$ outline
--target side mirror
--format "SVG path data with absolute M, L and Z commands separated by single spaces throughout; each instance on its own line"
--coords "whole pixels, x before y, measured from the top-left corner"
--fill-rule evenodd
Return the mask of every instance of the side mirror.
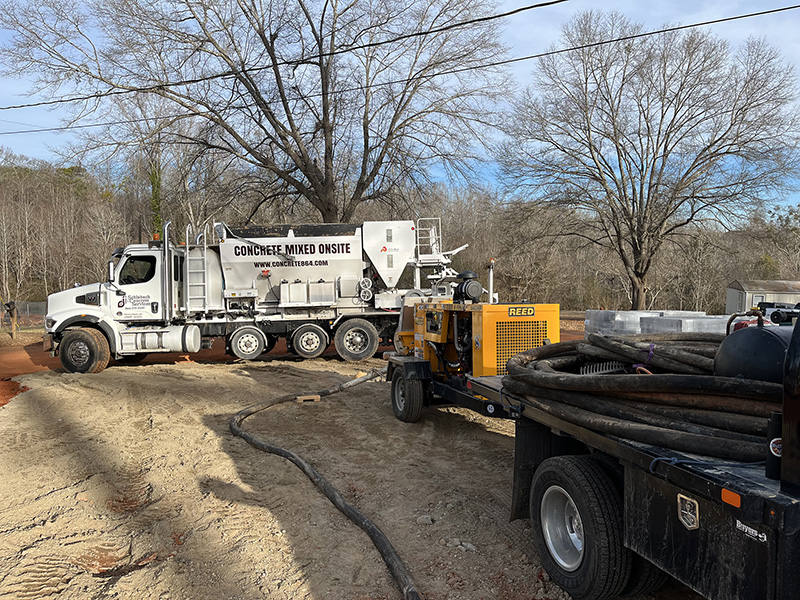
M 121 297 L 126 295 L 126 293 L 124 290 L 118 289 L 116 291 L 116 295 Z
M 109 260 L 108 263 L 108 281 L 109 283 L 113 281 L 114 276 L 115 266 L 113 260 Z

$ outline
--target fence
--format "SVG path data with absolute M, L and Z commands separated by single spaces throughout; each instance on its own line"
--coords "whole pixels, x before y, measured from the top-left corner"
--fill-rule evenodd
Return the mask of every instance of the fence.
M 17 324 L 19 328 L 39 327 L 43 327 L 46 308 L 46 302 L 16 302 L 17 312 Z M 6 311 L 3 303 L 0 303 L 0 323 L 4 327 L 10 327 L 11 321 L 10 314 Z

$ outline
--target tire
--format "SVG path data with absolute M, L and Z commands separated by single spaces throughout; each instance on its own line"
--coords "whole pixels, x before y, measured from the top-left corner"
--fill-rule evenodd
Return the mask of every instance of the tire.
M 328 334 L 319 326 L 315 324 L 305 324 L 298 328 L 292 336 L 291 345 L 297 355 L 307 359 L 311 359 L 319 357 L 326 349 L 330 340 Z
M 234 356 L 243 360 L 253 360 L 262 354 L 266 347 L 267 340 L 263 332 L 258 328 L 251 326 L 245 326 L 236 329 L 230 337 L 229 342 L 230 349 Z
M 649 595 L 661 588 L 670 578 L 668 574 L 638 554 L 633 553 L 632 559 L 631 574 L 628 583 L 620 594 L 622 596 L 634 596 Z
M 552 579 L 576 600 L 603 600 L 617 597 L 627 585 L 630 576 L 632 553 L 623 546 L 623 529 L 622 500 L 612 481 L 596 461 L 584 456 L 560 456 L 544 460 L 535 471 L 530 496 L 530 513 L 534 542 L 542 564 Z
M 368 321 L 359 318 L 355 318 L 347 321 L 338 328 L 335 335 L 335 347 L 340 357 L 347 361 L 354 362 L 364 360 L 373 356 L 377 350 L 379 342 L 378 332 L 374 325 Z
M 396 418 L 403 422 L 412 423 L 419 421 L 424 403 L 424 386 L 422 380 L 410 379 L 406 379 L 401 369 L 396 369 L 392 378 L 391 395 L 392 408 Z
M 102 333 L 92 328 L 69 329 L 64 335 L 59 346 L 59 358 L 65 370 L 71 373 L 99 373 L 108 365 L 110 358 L 110 352 L 108 341 Z

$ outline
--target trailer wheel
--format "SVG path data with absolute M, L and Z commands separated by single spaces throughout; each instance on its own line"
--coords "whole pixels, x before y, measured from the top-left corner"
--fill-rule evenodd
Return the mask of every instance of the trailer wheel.
M 391 399 L 393 412 L 397 419 L 410 423 L 417 422 L 420 418 L 424 400 L 424 386 L 422 381 L 417 379 L 407 379 L 401 369 L 396 369 L 392 378 Z
M 292 336 L 292 340 L 291 344 L 296 353 L 303 358 L 310 359 L 316 358 L 323 354 L 330 341 L 327 333 L 319 326 L 315 324 L 305 324 L 297 329 Z
M 379 342 L 378 332 L 374 325 L 367 320 L 357 318 L 348 320 L 339 327 L 335 335 L 335 345 L 337 352 L 344 360 L 353 362 L 363 360 L 372 357 L 377 350 Z
M 97 373 L 101 371 L 107 366 L 110 359 L 110 351 L 107 339 L 101 332 L 91 328 L 70 329 L 64 334 L 59 347 L 59 358 L 66 371 L 73 373 Z
M 253 360 L 263 353 L 266 346 L 266 337 L 260 329 L 250 326 L 237 328 L 230 337 L 230 343 L 231 352 L 237 357 L 243 360 Z
M 624 547 L 622 541 L 623 521 L 620 496 L 609 477 L 595 461 L 583 456 L 561 456 L 547 459 L 535 470 L 530 497 L 530 514 L 535 546 L 544 567 L 552 579 L 576 600 L 603 600 L 617 597 L 628 583 L 631 566 L 631 552 Z

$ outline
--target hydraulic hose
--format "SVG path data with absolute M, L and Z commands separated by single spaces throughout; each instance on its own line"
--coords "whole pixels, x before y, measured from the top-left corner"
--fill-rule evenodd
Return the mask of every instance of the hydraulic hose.
M 252 415 L 282 403 L 293 401 L 299 396 L 308 394 L 302 392 L 295 394 L 289 394 L 247 407 L 232 417 L 229 423 L 229 429 L 233 435 L 240 437 L 252 446 L 260 450 L 283 457 L 297 466 L 332 503 L 350 520 L 361 528 L 370 538 L 379 552 L 406 600 L 422 600 L 422 596 L 417 590 L 412 578 L 399 555 L 386 536 L 371 520 L 346 501 L 342 495 L 309 463 L 296 453 L 260 439 L 242 428 L 243 421 Z M 360 384 L 377 378 L 386 374 L 387 368 L 374 369 L 365 375 L 330 388 L 312 393 L 321 397 L 328 396 Z
M 508 361 L 503 388 L 524 407 L 529 406 L 596 431 L 665 448 L 731 460 L 750 462 L 764 460 L 767 418 L 773 410 L 780 410 L 783 390 L 779 384 L 713 375 L 713 357 L 724 335 L 698 333 L 683 333 L 611 337 L 590 333 L 588 339 L 544 346 L 518 354 Z M 610 364 L 618 372 L 624 369 L 626 374 L 602 374 L 604 364 Z

